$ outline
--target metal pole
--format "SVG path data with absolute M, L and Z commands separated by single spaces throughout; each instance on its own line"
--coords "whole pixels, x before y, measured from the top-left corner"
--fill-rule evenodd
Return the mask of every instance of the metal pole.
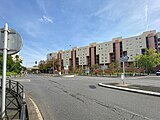
M 2 105 L 1 112 L 1 116 L 3 120 L 5 120 L 4 116 L 5 118 L 5 105 L 6 91 L 6 71 L 7 57 L 7 43 L 8 29 L 8 25 L 9 24 L 5 23 L 4 28 L 4 42 L 3 57 L 3 67 L 2 82 L 2 103 L 1 107 Z
M 123 73 L 125 76 L 125 65 L 123 61 Z
M 123 60 L 123 74 L 122 79 L 124 85 L 125 72 L 125 65 Z

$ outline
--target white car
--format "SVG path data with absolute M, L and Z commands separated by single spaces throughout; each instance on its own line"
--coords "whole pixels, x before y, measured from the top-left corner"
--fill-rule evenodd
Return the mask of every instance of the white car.
M 156 72 L 156 75 L 159 76 L 160 74 L 160 70 Z

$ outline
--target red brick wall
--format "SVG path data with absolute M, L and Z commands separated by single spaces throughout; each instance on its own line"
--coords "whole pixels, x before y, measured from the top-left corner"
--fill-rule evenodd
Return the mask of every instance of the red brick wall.
M 115 49 L 116 57 L 115 55 L 116 61 L 120 61 L 120 40 L 116 40 L 115 43 Z
M 148 42 L 149 48 L 155 48 L 155 47 L 154 34 L 152 33 L 151 32 L 148 36 Z
M 91 67 L 94 63 L 95 65 L 95 57 L 94 54 L 95 56 L 94 51 L 94 47 L 91 47 Z
M 72 50 L 72 56 L 73 68 L 74 70 L 76 67 L 76 61 L 75 50 Z

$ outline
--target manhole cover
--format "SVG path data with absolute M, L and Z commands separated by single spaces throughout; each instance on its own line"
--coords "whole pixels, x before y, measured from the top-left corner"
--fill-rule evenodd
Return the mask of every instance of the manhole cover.
M 89 85 L 89 88 L 94 89 L 96 89 L 96 86 L 94 85 Z

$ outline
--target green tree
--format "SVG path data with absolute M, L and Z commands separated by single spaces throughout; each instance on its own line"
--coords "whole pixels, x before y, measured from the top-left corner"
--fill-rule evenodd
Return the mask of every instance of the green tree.
M 145 68 L 148 73 L 150 73 L 152 71 L 153 67 L 157 67 L 155 66 L 160 65 L 160 53 L 157 52 L 156 49 L 146 49 L 146 51 L 143 56 L 142 54 L 135 57 L 135 58 L 138 62 L 138 66 L 142 68 Z
M 59 64 L 59 60 L 58 59 L 54 59 L 54 69 L 56 69 L 57 70 L 60 65 Z
M 7 58 L 7 72 L 14 72 L 18 74 L 19 74 L 22 69 L 24 69 L 26 68 L 21 65 L 22 61 L 19 57 L 20 56 L 16 55 L 14 61 L 11 55 L 8 55 Z M 3 56 L 4 55 L 0 54 L 0 75 L 2 73 L 3 61 Z
M 94 73 L 96 69 L 99 69 L 99 65 L 97 64 L 93 64 L 91 67 L 91 74 L 93 74 L 93 71 Z
M 91 67 L 91 68 L 93 71 L 99 68 L 99 65 L 97 64 L 93 64 Z
M 41 60 L 38 65 L 38 66 L 40 70 L 44 70 L 45 68 L 45 61 L 43 60 Z
M 120 62 L 118 61 L 113 61 L 115 62 L 111 62 L 109 65 L 109 68 L 113 69 L 114 68 L 119 68 L 120 66 Z
M 120 66 L 120 62 L 118 61 L 113 61 L 115 62 L 111 62 L 109 65 L 109 69 L 110 68 L 112 73 L 114 73 L 116 69 L 118 69 Z
M 43 72 L 49 69 L 53 68 L 53 66 L 54 66 L 54 70 L 57 70 L 59 66 L 59 62 L 58 59 L 54 59 L 54 60 L 53 62 L 53 58 L 52 60 L 48 60 L 46 61 L 42 60 L 40 61 L 38 66 L 41 72 Z M 54 64 L 54 65 L 53 65 L 53 64 Z

